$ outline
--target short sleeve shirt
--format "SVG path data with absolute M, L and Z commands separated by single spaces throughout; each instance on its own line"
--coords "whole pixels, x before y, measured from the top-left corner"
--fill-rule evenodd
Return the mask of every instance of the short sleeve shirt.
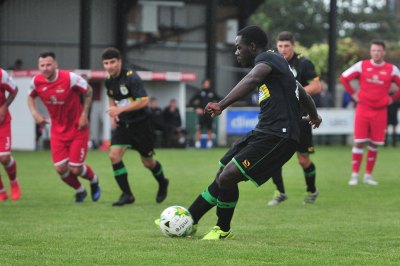
M 294 76 L 286 60 L 278 53 L 271 51 L 263 52 L 255 58 L 255 65 L 260 64 L 268 64 L 272 69 L 271 73 L 266 78 L 258 89 L 259 93 L 259 101 L 260 107 L 259 122 L 254 130 L 264 132 L 281 137 L 288 138 L 298 141 L 299 135 L 299 131 L 298 118 L 300 114 L 299 111 L 299 101 L 298 90 Z
M 147 93 L 145 89 L 142 81 L 138 74 L 134 70 L 122 69 L 120 75 L 116 78 L 110 77 L 110 76 L 106 78 L 105 84 L 107 91 L 107 95 L 112 98 L 117 106 L 124 106 L 129 104 L 134 101 L 141 100 L 148 97 Z M 119 121 L 124 122 L 129 124 L 134 123 L 140 122 L 150 117 L 151 113 L 149 108 L 145 107 L 138 110 L 131 111 L 123 113 L 119 115 Z

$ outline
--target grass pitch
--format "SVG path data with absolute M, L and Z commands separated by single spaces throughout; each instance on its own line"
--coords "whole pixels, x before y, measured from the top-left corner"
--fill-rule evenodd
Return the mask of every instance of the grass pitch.
M 120 196 L 106 152 L 90 151 L 87 160 L 99 176 L 103 194 L 98 203 L 92 202 L 89 196 L 83 204 L 74 203 L 74 191 L 60 181 L 52 166 L 50 152 L 14 152 L 23 194 L 19 202 L 8 201 L 0 202 L 0 265 L 270 265 L 398 265 L 400 258 L 400 236 L 399 187 L 400 181 L 398 171 L 399 151 L 392 148 L 381 148 L 374 175 L 380 183 L 375 187 L 360 184 L 354 188 L 346 185 L 350 175 L 351 147 L 317 147 L 317 153 L 312 156 L 317 168 L 317 185 L 321 194 L 314 205 L 303 205 L 305 186 L 302 172 L 294 157 L 284 168 L 284 179 L 289 200 L 278 206 L 268 207 L 267 202 L 272 196 L 275 189 L 271 180 L 258 189 L 250 182 L 240 184 L 240 200 L 233 219 L 232 228 L 236 236 L 234 240 L 211 242 L 199 240 L 216 222 L 215 210 L 210 211 L 200 222 L 197 235 L 192 238 L 168 238 L 163 236 L 152 222 L 169 205 L 180 205 L 188 207 L 195 198 L 212 180 L 218 167 L 217 162 L 227 149 L 199 150 L 158 150 L 156 158 L 162 163 L 166 174 L 170 180 L 169 197 L 161 204 L 155 203 L 157 185 L 150 172 L 142 167 L 138 155 L 129 150 L 124 160 L 129 172 L 129 179 L 136 198 L 134 205 L 113 208 L 110 204 Z M 3 180 L 8 190 L 8 181 L 2 169 Z M 83 184 L 89 191 L 89 183 L 82 179 Z

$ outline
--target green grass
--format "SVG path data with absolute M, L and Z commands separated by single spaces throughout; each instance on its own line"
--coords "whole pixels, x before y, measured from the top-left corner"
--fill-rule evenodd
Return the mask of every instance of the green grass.
M 84 204 L 74 204 L 74 191 L 61 182 L 53 169 L 49 152 L 15 152 L 23 195 L 19 202 L 8 201 L 0 203 L 0 265 L 270 265 L 397 265 L 400 260 L 400 247 L 399 176 L 396 164 L 399 160 L 399 150 L 381 147 L 374 177 L 381 183 L 375 187 L 363 185 L 352 187 L 346 185 L 350 175 L 350 147 L 318 147 L 317 152 L 313 157 L 317 168 L 317 185 L 320 190 L 320 196 L 314 205 L 302 205 L 305 187 L 301 169 L 293 157 L 284 168 L 285 183 L 289 200 L 276 207 L 268 207 L 266 203 L 274 193 L 274 184 L 270 181 L 259 189 L 249 182 L 240 184 L 240 200 L 231 226 L 237 238 L 229 241 L 207 242 L 199 240 L 216 222 L 215 211 L 211 211 L 200 221 L 198 234 L 192 238 L 181 239 L 164 237 L 152 222 L 169 205 L 189 206 L 195 198 L 212 180 L 218 167 L 218 161 L 227 149 L 201 150 L 158 150 L 156 158 L 163 164 L 166 175 L 170 178 L 170 194 L 163 204 L 155 204 L 156 183 L 149 171 L 143 168 L 136 153 L 128 152 L 124 161 L 128 169 L 136 201 L 133 205 L 119 208 L 111 207 L 111 203 L 120 196 L 106 152 L 90 151 L 87 161 L 100 177 L 103 193 L 99 202 L 95 203 L 88 198 Z M 8 183 L 2 170 L 3 180 L 8 190 Z M 89 189 L 88 181 L 82 180 L 83 184 Z

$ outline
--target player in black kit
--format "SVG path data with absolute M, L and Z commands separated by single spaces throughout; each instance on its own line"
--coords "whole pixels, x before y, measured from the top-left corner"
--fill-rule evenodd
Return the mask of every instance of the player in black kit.
M 142 81 L 136 72 L 132 70 L 122 68 L 122 60 L 119 50 L 112 48 L 108 48 L 103 51 L 102 57 L 103 65 L 108 74 L 105 84 L 109 98 L 109 109 L 106 111 L 111 118 L 113 129 L 109 157 L 112 163 L 115 178 L 122 192 L 119 200 L 113 203 L 113 206 L 120 206 L 133 203 L 135 199 L 131 190 L 128 180 L 127 170 L 122 160 L 124 154 L 128 148 L 137 150 L 140 154 L 143 165 L 150 170 L 157 181 L 159 186 L 156 198 L 157 203 L 164 201 L 167 195 L 168 180 L 165 176 L 161 164 L 153 158 L 154 152 L 154 134 L 153 124 L 150 111 L 148 105 L 148 97 L 143 85 Z
M 309 123 L 315 127 L 319 126 L 321 121 L 312 98 L 306 93 L 304 89 L 294 78 L 288 64 L 282 56 L 272 51 L 266 51 L 268 41 L 267 36 L 263 30 L 256 26 L 249 26 L 239 31 L 235 41 L 236 48 L 235 55 L 239 63 L 244 67 L 252 67 L 251 71 L 233 88 L 227 96 L 217 103 L 209 102 L 203 111 L 213 117 L 220 115 L 222 111 L 236 101 L 245 97 L 257 87 L 259 91 L 259 101 L 260 107 L 259 122 L 253 130 L 239 140 L 223 157 L 220 161 L 220 167 L 215 179 L 211 184 L 192 204 L 189 209 L 194 221 L 194 230 L 203 215 L 215 206 L 218 219 L 216 224 L 209 233 L 204 236 L 202 240 L 216 240 L 234 238 L 230 225 L 239 196 L 238 182 L 250 180 L 257 187 L 266 182 L 274 172 L 281 168 L 292 156 L 296 151 L 299 140 L 299 129 L 298 118 L 300 114 L 300 104 L 307 110 Z
M 314 97 L 318 97 L 322 87 L 319 78 L 311 61 L 302 55 L 298 54 L 294 51 L 295 41 L 293 34 L 291 32 L 283 31 L 278 36 L 277 49 L 280 54 L 283 55 L 288 62 L 297 81 L 303 86 L 307 93 Z M 319 192 L 316 187 L 316 168 L 309 155 L 314 152 L 311 126 L 300 118 L 305 114 L 302 109 L 299 117 L 300 129 L 300 138 L 299 145 L 297 149 L 297 155 L 298 161 L 303 170 L 307 189 L 307 195 L 304 200 L 304 204 L 309 204 L 314 203 L 319 194 Z M 272 200 L 268 202 L 268 206 L 275 206 L 288 198 L 285 192 L 284 184 L 282 174 L 282 169 L 280 169 L 271 177 L 277 188 L 277 192 Z M 313 99 L 317 102 L 317 99 Z

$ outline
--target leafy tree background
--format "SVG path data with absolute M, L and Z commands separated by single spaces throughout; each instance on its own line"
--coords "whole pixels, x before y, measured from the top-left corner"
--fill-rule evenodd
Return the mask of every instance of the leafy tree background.
M 400 31 L 400 25 L 399 21 L 386 5 L 386 0 L 343 0 L 337 2 L 338 9 L 337 24 L 338 39 L 337 46 L 337 71 L 338 75 L 346 68 L 358 61 L 369 57 L 369 44 L 372 39 L 380 39 L 385 40 L 388 46 L 387 61 L 394 63 L 400 62 L 400 44 L 398 40 Z M 278 33 L 285 30 L 293 32 L 297 42 L 296 51 L 303 53 L 314 63 L 319 74 L 324 80 L 327 76 L 328 58 L 328 47 L 327 43 L 329 24 L 328 25 L 329 5 L 329 0 L 305 0 L 301 1 L 293 0 L 282 1 L 278 0 L 266 0 L 251 17 L 249 23 L 258 25 L 264 28 L 272 41 L 271 46 L 275 46 L 275 40 Z

